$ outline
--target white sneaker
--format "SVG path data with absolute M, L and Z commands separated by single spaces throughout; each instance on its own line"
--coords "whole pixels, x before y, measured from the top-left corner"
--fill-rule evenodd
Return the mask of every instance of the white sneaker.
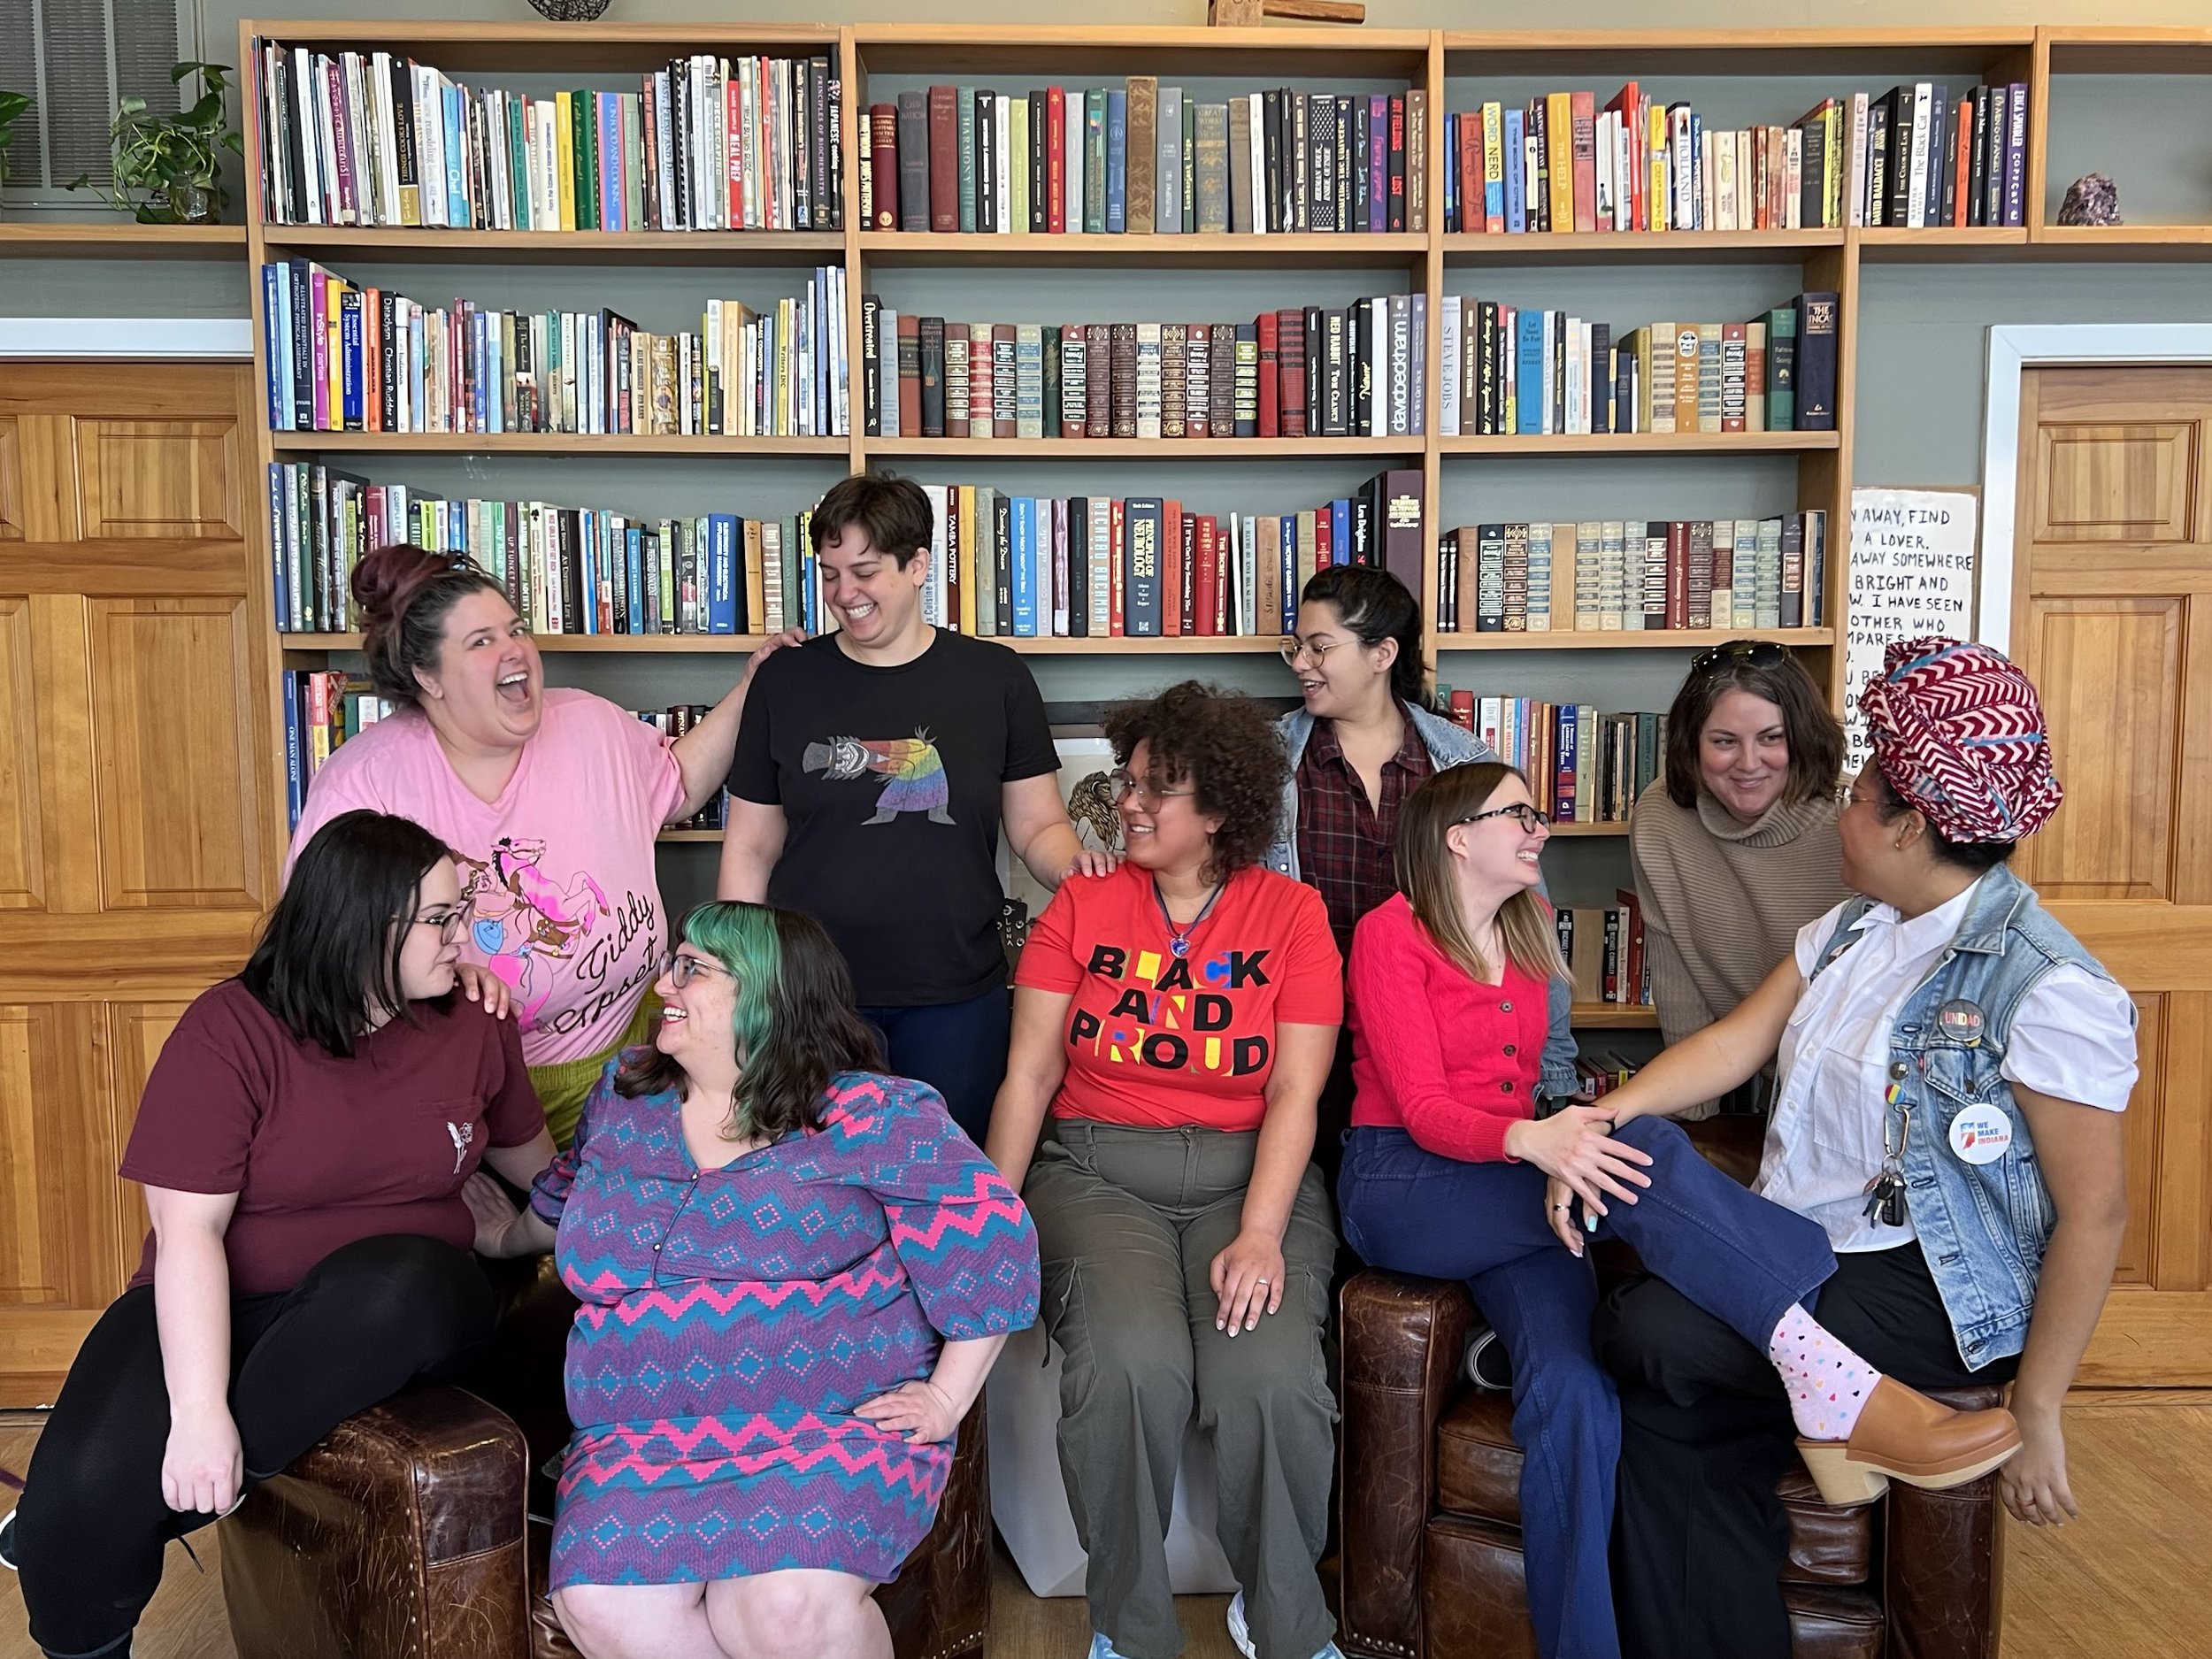
M 12 1571 L 18 1571 L 15 1547 L 16 1511 L 12 1508 L 4 1516 L 0 1516 L 0 1565 Z
M 1124 1659 L 1103 1632 L 1094 1632 L 1087 1659 Z
M 1226 1613 L 1226 1626 L 1233 1643 L 1247 1659 L 1257 1659 L 1257 1649 L 1250 1637 L 1245 1609 L 1244 1594 L 1240 1590 L 1232 1600 Z M 1331 1640 L 1314 1655 L 1314 1659 L 1346 1659 L 1336 1644 Z

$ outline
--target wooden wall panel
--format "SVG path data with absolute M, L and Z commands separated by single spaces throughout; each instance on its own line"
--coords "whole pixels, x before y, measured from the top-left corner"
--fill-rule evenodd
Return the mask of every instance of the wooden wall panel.
M 2036 680 L 2045 705 L 2056 769 L 2067 789 L 2063 810 L 2022 849 L 2021 872 L 2047 902 L 2097 899 L 2170 899 L 2173 896 L 2176 760 L 2183 744 L 2185 602 L 2172 595 L 2138 597 L 2035 598 L 2024 620 Z
M 74 422 L 80 498 L 81 535 L 86 538 L 173 538 L 234 540 L 242 535 L 237 484 L 239 434 L 234 420 L 134 420 L 92 419 Z
M 24 484 L 18 421 L 13 416 L 0 416 L 0 541 L 23 540 Z
M 150 1073 L 163 1045 L 189 1004 L 184 1002 L 114 1002 L 109 1008 L 112 1042 L 112 1079 L 111 1093 L 111 1137 L 118 1150 L 127 1146 Z M 117 1230 L 116 1245 L 127 1272 L 134 1269 L 149 1224 L 142 1187 L 134 1183 L 118 1181 L 119 1201 L 112 1210 Z
M 0 1003 L 0 1307 L 89 1307 L 111 1299 L 123 1283 L 111 1206 L 89 1202 L 94 1194 L 112 1189 L 119 1149 L 113 1141 L 104 1011 L 92 1002 Z
M 2139 1079 L 2123 1120 L 2128 1198 L 2128 1222 L 2115 1276 L 2116 1285 L 2149 1285 L 2153 1280 L 2154 1244 L 2159 1221 L 2161 1131 L 2164 1121 L 2165 1036 L 2168 997 L 2157 995 L 2134 997 L 2140 1022 L 2138 1031 Z
M 37 690 L 34 672 L 30 601 L 0 595 L 0 910 L 37 910 L 43 906 L 45 882 L 37 733 Z
M 253 657 L 243 602 L 180 599 L 88 602 L 104 905 L 111 909 L 260 908 L 263 898 L 262 815 L 255 791 L 252 707 L 240 691 L 249 682 Z
M 2038 541 L 2167 542 L 2189 541 L 2195 511 L 2196 447 L 2200 428 L 2195 419 L 2179 419 L 2145 424 L 2052 422 L 2039 429 L 2041 487 L 2033 499 L 2033 533 Z

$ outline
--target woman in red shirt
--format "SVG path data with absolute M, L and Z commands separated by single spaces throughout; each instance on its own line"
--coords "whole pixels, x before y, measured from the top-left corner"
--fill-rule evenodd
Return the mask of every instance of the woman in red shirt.
M 1942 1488 L 1976 1478 L 2018 1448 L 2018 1431 L 2008 1411 L 1955 1413 L 1878 1374 L 1810 1317 L 1802 1305 L 1836 1270 L 1820 1225 L 1754 1195 L 1704 1161 L 1671 1119 L 1642 1115 L 1617 1125 L 1604 1102 L 1533 1115 L 1548 981 L 1563 973 L 1548 910 L 1533 892 L 1548 826 L 1517 770 L 1479 762 L 1435 774 L 1409 797 L 1399 817 L 1396 853 L 1401 893 L 1357 925 L 1349 969 L 1356 1102 L 1338 1192 L 1347 1242 L 1374 1267 L 1465 1281 L 1512 1360 L 1528 1606 L 1541 1655 L 1608 1659 L 1620 1652 L 1607 1564 L 1620 1434 L 1616 1390 L 1593 1354 L 1595 1280 L 1584 1254 L 1585 1237 L 1621 1236 L 1636 1248 L 1648 1271 L 1764 1351 L 1788 1386 L 1816 1479 L 1836 1453 L 1914 1484 Z M 1584 1228 L 1573 1226 L 1572 1198 L 1582 1203 Z
M 1288 766 L 1266 711 L 1248 699 L 1187 682 L 1107 717 L 1127 861 L 1113 873 L 1064 882 L 1033 930 L 1018 972 L 1009 1073 L 994 1105 L 987 1152 L 1028 1205 L 1041 1240 L 1047 1326 L 1065 1354 L 1059 1441 L 1075 1524 L 1087 1551 L 1094 1659 L 1176 1652 L 1180 1646 L 1164 1543 L 1180 1448 L 1194 1412 L 1218 1461 L 1219 1540 L 1245 1591 L 1230 1608 L 1230 1632 L 1247 1654 L 1337 1655 L 1316 1569 L 1326 1536 L 1335 1411 L 1320 1348 L 1336 1241 L 1322 1181 L 1311 1164 L 1316 1105 L 1341 1018 L 1340 963 L 1318 893 L 1259 864 L 1274 828 Z
M 148 1079 L 120 1173 L 142 1184 L 152 1224 L 137 1274 L 87 1337 L 38 1442 L 23 1500 L 0 1541 L 20 1571 L 33 1640 L 50 1656 L 120 1654 L 158 1584 L 165 1546 L 234 1509 L 250 1485 L 275 1474 L 342 1421 L 481 1343 L 493 1327 L 495 1296 L 471 1252 L 478 1232 L 461 1190 L 481 1162 L 524 1187 L 550 1161 L 553 1147 L 521 1057 L 518 1027 L 453 995 L 464 902 L 449 850 L 413 821 L 358 810 L 333 818 L 309 841 L 246 968 L 196 999 L 168 1037 Z

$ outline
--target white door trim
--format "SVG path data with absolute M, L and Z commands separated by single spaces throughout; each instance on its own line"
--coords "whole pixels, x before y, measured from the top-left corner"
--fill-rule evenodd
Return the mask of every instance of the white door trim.
M 2016 531 L 2021 382 L 2024 368 L 2043 364 L 2212 362 L 2212 323 L 2210 324 L 1993 325 L 1988 331 L 1978 638 L 2001 649 L 2008 649 Z
M 246 319 L 46 318 L 0 317 L 0 357 L 79 358 L 250 358 L 253 354 L 252 323 Z

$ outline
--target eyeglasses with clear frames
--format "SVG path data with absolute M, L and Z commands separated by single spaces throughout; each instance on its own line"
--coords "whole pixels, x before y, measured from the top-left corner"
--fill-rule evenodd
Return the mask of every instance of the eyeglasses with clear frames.
M 1191 788 L 1173 789 L 1158 787 L 1140 781 L 1125 771 L 1117 771 L 1109 778 L 1109 788 L 1112 802 L 1118 805 L 1133 795 L 1141 810 L 1156 810 L 1164 801 L 1175 797 L 1194 795 L 1195 790 Z
M 702 972 L 735 978 L 729 970 L 718 963 L 704 957 L 680 953 L 664 955 L 659 965 L 660 972 L 677 988 L 683 988 Z
M 1496 818 L 1512 818 L 1518 823 L 1525 833 L 1532 834 L 1550 823 L 1549 816 L 1525 802 L 1512 804 L 1479 812 L 1455 821 L 1461 824 L 1472 824 Z
M 1279 642 L 1279 650 L 1286 665 L 1295 668 L 1302 654 L 1318 666 L 1328 653 L 1341 644 L 1341 641 L 1308 641 L 1286 634 Z
M 437 930 L 442 941 L 450 941 L 457 936 L 469 912 L 466 904 L 457 904 L 427 910 L 413 918 L 415 925 L 433 927 Z

